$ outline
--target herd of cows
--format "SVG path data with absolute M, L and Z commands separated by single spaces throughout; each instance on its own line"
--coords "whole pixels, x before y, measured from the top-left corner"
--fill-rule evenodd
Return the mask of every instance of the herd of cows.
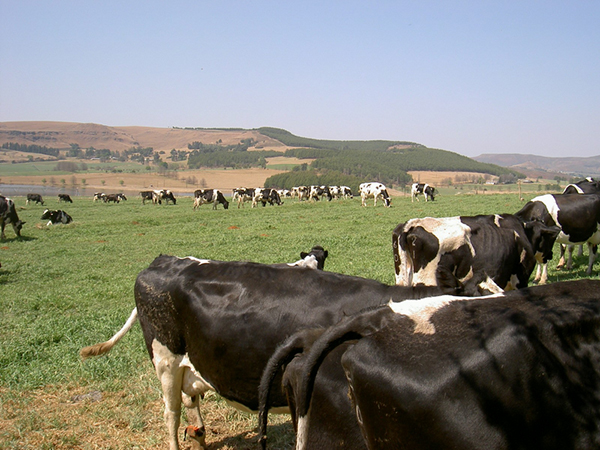
M 178 450 L 181 407 L 186 407 L 190 424 L 183 434 L 204 448 L 206 435 L 199 404 L 206 391 L 213 390 L 239 409 L 258 412 L 261 446 L 266 449 L 268 412 L 290 412 L 296 434 L 296 449 L 600 449 L 600 280 L 580 280 L 547 284 L 547 265 L 556 242 L 566 246 L 587 244 L 590 254 L 589 274 L 600 238 L 600 182 L 588 179 L 567 187 L 564 193 L 537 196 L 513 214 L 414 218 L 397 226 L 391 235 L 397 284 L 390 286 L 374 280 L 323 271 L 328 252 L 318 245 L 294 263 L 270 264 L 219 261 L 161 255 L 139 274 L 134 285 L 135 306 L 124 326 L 108 341 L 81 349 L 82 358 L 108 353 L 139 320 L 145 343 L 162 388 L 170 450 Z M 231 197 L 241 207 L 244 202 L 280 204 L 281 196 L 276 190 L 240 190 Z M 379 183 L 366 183 L 359 189 L 363 206 L 369 197 L 391 206 L 387 189 Z M 194 199 L 194 209 L 205 203 L 229 205 L 218 190 L 197 190 Z M 0 196 L 3 240 L 5 222 L 21 228 L 12 200 Z M 433 186 L 415 183 L 412 201 L 422 194 L 428 202 L 436 197 Z M 143 201 L 177 203 L 170 191 L 152 191 Z M 527 286 L 537 264 L 539 286 Z

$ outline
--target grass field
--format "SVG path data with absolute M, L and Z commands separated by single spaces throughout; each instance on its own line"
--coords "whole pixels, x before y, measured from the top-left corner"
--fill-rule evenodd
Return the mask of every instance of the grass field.
M 523 204 L 515 194 L 443 196 L 434 202 L 411 203 L 410 198 L 395 198 L 392 208 L 361 207 L 360 199 L 314 203 L 286 200 L 283 206 L 222 210 L 206 205 L 193 212 L 191 198 L 180 198 L 177 205 L 144 205 L 136 198 L 120 204 L 93 203 L 90 197 L 74 197 L 74 204 L 59 205 L 75 219 L 73 224 L 48 228 L 40 219 L 44 206 L 26 205 L 23 197 L 14 198 L 20 218 L 26 222 L 20 240 L 15 238 L 11 225 L 6 228 L 7 240 L 0 242 L 0 441 L 2 449 L 163 449 L 166 445 L 159 386 L 137 325 L 108 356 L 81 362 L 79 348 L 108 339 L 122 326 L 134 306 L 133 285 L 135 278 L 159 253 L 222 260 L 249 260 L 264 263 L 297 261 L 300 253 L 318 244 L 330 251 L 325 270 L 376 279 L 391 285 L 394 281 L 391 235 L 394 226 L 413 217 L 465 215 L 516 212 Z M 214 449 L 255 449 L 255 417 L 235 411 L 215 395 L 208 396 L 203 403 L 210 446 Z M 272 419 L 268 437 L 272 449 L 293 447 L 293 431 L 285 415 Z M 571 272 L 555 272 L 557 250 L 550 271 L 550 282 L 585 277 L 586 255 Z

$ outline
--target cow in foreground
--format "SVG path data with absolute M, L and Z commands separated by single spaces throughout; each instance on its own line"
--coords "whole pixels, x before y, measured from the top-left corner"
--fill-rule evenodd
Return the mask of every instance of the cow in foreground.
M 217 204 L 223 204 L 224 209 L 228 209 L 229 203 L 225 198 L 221 191 L 214 189 L 204 189 L 206 190 L 199 189 L 194 192 L 194 202 L 193 209 L 199 208 L 203 203 L 213 204 L 213 209 L 217 209 Z
M 347 448 L 389 449 L 394 448 L 451 450 L 569 449 L 586 450 L 600 448 L 600 281 L 578 280 L 528 288 L 485 297 L 471 298 L 444 296 L 414 301 L 394 302 L 359 313 L 325 330 L 314 330 L 302 364 L 291 364 L 285 369 L 286 390 L 294 411 L 297 434 L 296 450 L 332 448 L 312 444 L 314 436 L 332 430 L 359 428 L 364 438 L 365 447 L 350 444 Z M 330 378 L 330 389 L 349 394 L 353 413 L 332 410 L 328 397 L 318 398 L 311 393 L 319 391 L 317 374 L 332 356 L 329 365 L 340 365 L 337 379 Z M 329 411 L 329 419 L 318 412 L 325 408 Z M 341 344 L 347 346 L 341 353 L 334 354 Z M 308 329 L 296 334 L 308 337 Z
M 69 214 L 62 210 L 50 210 L 46 209 L 42 215 L 40 220 L 48 220 L 47 226 L 58 224 L 70 224 L 73 220 Z
M 43 207 L 44 203 L 41 194 L 29 193 L 26 198 L 26 202 L 27 206 L 30 202 L 35 202 L 36 204 L 40 204 L 40 202 Z
M 203 428 L 198 402 L 206 391 L 213 390 L 239 409 L 256 411 L 258 407 L 258 383 L 264 367 L 277 345 L 293 332 L 302 328 L 328 326 L 366 307 L 387 303 L 391 299 L 421 298 L 445 292 L 454 293 L 458 287 L 453 277 L 447 277 L 448 284 L 441 287 L 416 287 L 388 286 L 373 280 L 282 264 L 269 265 L 247 262 L 224 262 L 160 255 L 138 276 L 134 288 L 136 306 L 124 327 L 107 342 L 82 349 L 80 354 L 85 357 L 106 353 L 119 341 L 139 318 L 147 348 L 162 386 L 170 449 L 177 450 L 181 402 L 189 409 L 199 429 Z M 272 395 L 271 404 L 287 411 L 286 399 L 281 392 Z
M 20 220 L 17 214 L 14 202 L 12 199 L 0 195 L 0 240 L 6 240 L 5 231 L 5 227 L 8 222 L 12 225 L 14 232 L 17 237 L 21 237 L 21 231 L 22 227 L 26 222 Z
M 432 186 L 426 183 L 413 183 L 411 189 L 411 202 L 414 202 L 415 198 L 418 202 L 419 200 L 418 195 L 424 195 L 426 203 L 429 200 L 434 201 L 436 192 L 436 189 Z
M 362 183 L 359 187 L 359 191 L 361 196 L 362 206 L 366 206 L 366 200 L 370 198 L 374 198 L 374 206 L 376 206 L 378 198 L 381 198 L 384 204 L 384 206 L 389 207 L 391 206 L 391 200 L 387 191 L 386 186 L 381 183 L 372 182 L 368 183 Z
M 544 263 L 552 258 L 552 248 L 560 229 L 535 221 L 524 224 L 522 220 L 516 216 L 508 214 L 496 215 L 462 216 L 439 218 L 415 218 L 397 226 L 392 233 L 392 238 L 396 284 L 403 285 L 433 285 L 436 280 L 437 267 L 441 266 L 450 271 L 462 282 L 472 279 L 475 275 L 483 278 L 474 282 L 479 285 L 481 293 L 490 293 L 526 287 L 537 262 Z
M 71 199 L 70 195 L 66 194 L 58 194 L 58 202 L 73 203 L 72 199 Z
M 600 241 L 600 195 L 562 194 L 546 194 L 532 199 L 519 211 L 515 215 L 526 221 L 539 221 L 550 226 L 558 226 L 561 230 L 556 239 L 558 243 L 567 245 L 587 243 L 589 251 L 589 262 L 587 270 L 588 275 L 592 273 L 592 267 L 595 260 L 595 250 Z M 535 279 L 542 283 L 547 282 L 547 260 L 537 267 Z M 557 266 L 559 268 L 565 265 L 564 253 L 561 253 L 561 257 Z M 570 251 L 566 268 L 570 269 L 572 265 L 572 254 Z

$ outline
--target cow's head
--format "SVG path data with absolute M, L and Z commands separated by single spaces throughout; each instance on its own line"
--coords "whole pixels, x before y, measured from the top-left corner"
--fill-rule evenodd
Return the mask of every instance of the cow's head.
M 524 223 L 525 232 L 534 252 L 537 262 L 541 264 L 550 261 L 552 258 L 552 249 L 557 237 L 560 232 L 560 228 L 556 226 L 548 226 L 538 220 L 534 220 Z

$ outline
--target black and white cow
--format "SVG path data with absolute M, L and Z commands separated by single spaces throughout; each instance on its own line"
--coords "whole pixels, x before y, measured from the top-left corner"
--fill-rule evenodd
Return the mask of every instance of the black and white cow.
M 107 195 L 103 192 L 96 192 L 93 197 L 93 201 L 96 202 L 100 200 L 101 200 L 105 202 L 107 201 L 105 200 Z M 149 197 L 150 201 L 152 197 L 151 195 L 151 191 L 147 191 L 150 192 L 150 199 Z
M 194 192 L 194 196 L 195 198 L 193 208 L 195 210 L 203 204 L 207 203 L 208 204 L 213 203 L 213 209 L 217 209 L 217 204 L 223 204 L 224 209 L 228 209 L 229 203 L 225 198 L 221 191 L 214 189 L 199 189 Z
M 353 199 L 353 194 L 351 188 L 347 186 L 341 186 L 340 189 L 342 196 L 346 199 Z
M 8 222 L 12 225 L 14 232 L 17 237 L 21 237 L 21 231 L 22 227 L 26 222 L 19 220 L 16 210 L 15 205 L 12 199 L 0 195 L 0 240 L 6 240 L 5 231 L 5 227 Z
M 331 201 L 333 197 L 328 186 L 323 186 L 311 185 L 309 190 L 308 199 L 311 200 L 318 201 L 327 195 L 328 200 Z
M 454 293 L 458 287 L 453 277 L 447 277 L 448 285 L 443 287 L 417 287 L 389 286 L 373 280 L 282 264 L 269 265 L 247 262 L 224 262 L 161 255 L 146 269 L 138 275 L 134 289 L 136 306 L 124 327 L 107 342 L 83 349 L 80 354 L 85 357 L 106 353 L 120 340 L 139 318 L 147 348 L 162 386 L 165 405 L 165 418 L 169 432 L 170 450 L 178 450 L 178 430 L 182 399 L 202 426 L 198 401 L 206 391 L 213 390 L 233 404 L 245 410 L 258 410 L 258 384 L 264 367 L 277 345 L 296 330 L 309 327 L 323 327 L 336 323 L 342 318 L 368 307 L 409 298 L 420 298 L 445 292 Z M 288 409 L 286 399 L 280 391 L 272 394 L 271 405 Z
M 238 208 L 243 207 L 245 202 L 252 202 L 254 197 L 255 192 L 255 188 L 235 188 L 232 192 L 232 198 L 231 202 L 237 202 Z
M 66 194 L 58 194 L 58 202 L 73 203 L 72 199 L 71 199 L 70 195 Z
M 27 195 L 26 202 L 27 206 L 30 202 L 34 202 L 37 204 L 41 203 L 42 207 L 44 204 L 44 202 L 41 195 L 40 194 L 30 193 L 28 194 Z
M 411 202 L 414 202 L 415 198 L 418 202 L 419 200 L 418 195 L 423 194 L 427 203 L 428 200 L 434 201 L 436 192 L 436 189 L 432 186 L 426 183 L 413 183 L 411 190 Z
M 565 189 L 563 190 L 562 194 L 595 194 L 600 193 L 600 181 L 594 179 L 589 177 L 584 180 L 582 180 L 576 183 L 567 185 Z
M 589 254 L 588 274 L 592 274 L 592 267 L 595 260 L 595 248 L 600 242 L 600 231 L 598 227 L 600 223 L 600 195 L 564 194 L 547 194 L 533 198 L 519 211 L 515 215 L 526 221 L 539 221 L 547 225 L 560 227 L 561 231 L 555 241 L 561 244 L 588 244 Z M 536 276 L 542 284 L 547 281 L 547 260 L 538 269 Z M 569 260 L 567 264 L 569 270 L 572 265 L 572 255 L 569 251 Z M 557 267 L 562 267 L 564 263 L 564 253 L 561 257 Z
M 162 204 L 163 199 L 164 200 L 166 205 L 167 204 L 168 204 L 170 200 L 175 206 L 176 204 L 176 199 L 173 194 L 172 191 L 163 189 L 164 190 L 154 190 L 153 193 L 153 197 L 152 199 L 154 204 L 159 203 L 157 204 Z
M 146 201 L 152 201 L 150 202 L 154 203 L 154 191 L 150 190 L 151 191 L 141 191 L 140 194 L 143 203 L 144 205 Z
M 384 206 L 389 207 L 391 206 L 391 200 L 388 193 L 385 185 L 381 183 L 373 182 L 368 183 L 362 183 L 359 187 L 359 191 L 361 196 L 362 206 L 366 206 L 366 201 L 369 197 L 374 199 L 374 206 L 376 206 L 378 198 L 381 198 L 384 204 Z
M 412 301 L 392 302 L 345 319 L 324 331 L 319 337 L 309 336 L 310 349 L 303 356 L 303 364 L 290 364 L 285 370 L 286 388 L 296 423 L 297 437 L 296 450 L 334 448 L 312 444 L 315 436 L 333 431 L 361 429 L 365 446 L 349 445 L 343 448 L 438 450 L 462 449 L 467 450 L 558 449 L 588 450 L 600 447 L 600 281 L 578 280 L 528 288 L 485 297 L 471 298 L 444 296 Z M 336 373 L 328 372 L 329 394 L 319 387 L 320 364 L 333 357 L 330 366 L 337 364 L 342 368 Z M 330 405 L 330 399 L 341 393 L 350 395 L 353 418 L 343 409 L 349 405 Z M 314 397 L 313 392 L 325 393 L 323 398 Z M 340 345 L 347 345 L 346 349 L 335 354 Z M 308 330 L 302 330 L 302 337 L 308 337 Z
M 462 216 L 439 218 L 415 218 L 397 226 L 392 233 L 392 238 L 396 283 L 400 285 L 433 285 L 436 280 L 436 271 L 440 265 L 451 272 L 462 282 L 473 279 L 474 275 L 483 279 L 473 281 L 480 286 L 481 293 L 489 293 L 526 287 L 537 262 L 542 263 L 552 258 L 552 248 L 560 229 L 535 221 L 526 224 L 517 216 L 508 214 L 496 215 Z
M 283 203 L 276 189 L 262 188 L 256 188 L 252 202 L 252 207 L 256 207 L 259 201 L 262 205 L 264 208 L 268 202 L 271 205 L 277 204 L 278 205 L 282 205 Z
M 62 210 L 50 210 L 46 209 L 41 217 L 41 220 L 48 220 L 47 226 L 58 224 L 70 224 L 73 220 L 69 214 Z

